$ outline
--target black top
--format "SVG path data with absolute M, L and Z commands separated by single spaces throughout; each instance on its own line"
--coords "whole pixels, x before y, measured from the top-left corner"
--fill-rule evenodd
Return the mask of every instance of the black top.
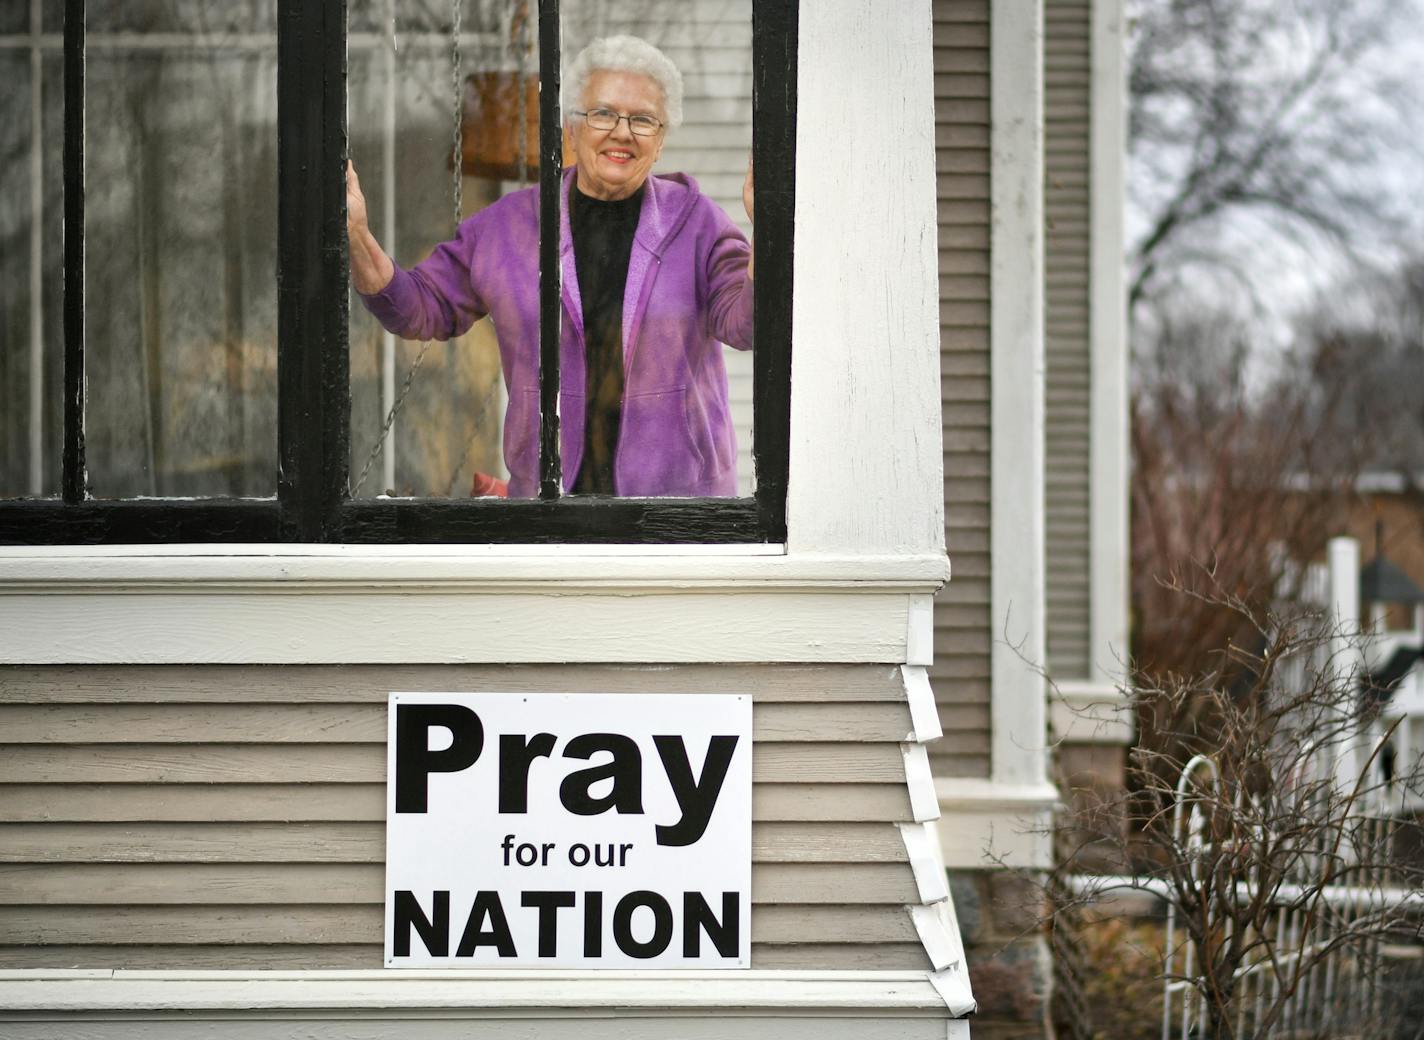
M 614 495 L 614 459 L 619 432 L 624 381 L 622 327 L 624 293 L 633 238 L 639 218 L 644 188 L 623 200 L 606 201 L 586 196 L 574 184 L 571 193 L 570 221 L 584 326 L 585 356 L 585 443 L 580 470 L 572 486 L 573 493 Z

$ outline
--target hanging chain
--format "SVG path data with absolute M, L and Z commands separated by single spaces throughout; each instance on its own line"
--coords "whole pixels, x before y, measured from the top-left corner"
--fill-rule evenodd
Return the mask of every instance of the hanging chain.
M 461 45 L 463 0 L 452 0 L 453 24 L 452 32 L 451 65 L 453 108 L 452 174 L 453 223 L 456 234 L 462 218 L 463 141 L 464 90 Z
M 456 235 L 462 219 L 463 133 L 464 85 L 462 79 L 463 63 L 461 47 L 462 21 L 462 0 L 452 0 L 451 67 L 452 93 L 454 97 L 452 143 L 451 147 L 452 169 L 453 225 Z M 421 367 L 434 341 L 425 340 L 406 375 L 401 389 L 387 415 L 377 439 L 371 450 L 353 487 L 348 483 L 348 497 L 354 497 L 359 492 L 385 445 L 395 421 L 411 390 L 417 373 Z M 391 25 L 391 45 L 394 51 L 396 44 L 394 18 Z

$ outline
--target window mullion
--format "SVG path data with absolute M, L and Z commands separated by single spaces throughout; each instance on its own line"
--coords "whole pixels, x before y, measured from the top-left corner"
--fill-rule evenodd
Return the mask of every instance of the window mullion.
M 64 390 L 63 413 L 64 428 L 62 494 L 66 504 L 85 501 L 87 490 L 84 431 L 85 381 L 84 365 L 85 325 L 84 282 L 85 183 L 85 0 L 66 0 L 63 33 L 64 77 L 64 129 L 63 158 L 64 206 Z
M 560 270 L 560 198 L 563 154 L 562 123 L 559 101 L 560 65 L 559 0 L 539 0 L 539 36 L 540 66 L 539 125 L 540 327 L 540 499 L 557 499 L 561 493 L 561 462 L 559 444 L 560 348 L 561 283 Z
M 349 415 L 347 336 L 347 258 L 345 237 L 346 79 L 346 0 L 280 0 L 278 28 L 278 449 L 280 464 L 278 488 L 283 538 L 295 541 L 322 541 L 336 536 L 348 465 Z
M 753 358 L 754 457 L 757 501 L 765 537 L 772 541 L 786 540 L 785 505 L 789 465 L 792 284 L 796 110 L 798 3 L 793 0 L 753 0 L 753 159 L 756 170 L 786 171 L 790 181 L 762 176 L 756 179 L 754 206 L 757 222 L 754 240 L 756 277 L 754 283 L 757 346 Z

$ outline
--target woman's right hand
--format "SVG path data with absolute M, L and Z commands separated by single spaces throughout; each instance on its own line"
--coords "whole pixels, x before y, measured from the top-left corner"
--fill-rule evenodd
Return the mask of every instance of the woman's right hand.
M 358 291 L 368 295 L 383 290 L 394 276 L 394 266 L 369 230 L 366 201 L 352 162 L 348 160 L 346 172 L 347 218 L 351 275 L 353 284 Z

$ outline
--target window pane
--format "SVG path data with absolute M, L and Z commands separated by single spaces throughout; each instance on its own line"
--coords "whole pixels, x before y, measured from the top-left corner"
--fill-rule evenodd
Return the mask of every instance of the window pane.
M 0 498 L 56 496 L 61 485 L 63 342 L 62 311 L 62 69 L 58 51 L 17 47 L 0 51 L 0 81 L 7 85 L 0 93 L 0 396 Z
M 209 0 L 86 0 L 86 27 L 91 47 L 107 45 L 102 36 L 109 33 L 179 33 L 191 48 L 194 44 L 192 37 L 213 34 L 225 36 L 229 45 L 237 44 L 239 37 L 254 33 L 267 34 L 276 32 L 276 4 L 270 0 L 224 0 L 220 3 Z M 56 3 L 56 25 L 62 24 L 63 0 Z M 268 41 L 252 40 L 247 42 L 264 47 Z
M 565 108 L 583 111 L 593 104 L 630 115 L 642 88 L 660 105 L 665 100 L 655 80 L 636 74 L 630 80 L 601 76 L 598 70 L 574 83 L 578 53 L 593 40 L 624 34 L 638 37 L 662 51 L 682 75 L 682 124 L 665 108 L 656 114 L 666 122 L 645 193 L 666 185 L 666 198 L 692 215 L 679 231 L 665 231 L 645 207 L 639 233 L 659 237 L 663 256 L 638 308 L 633 343 L 625 345 L 627 366 L 620 454 L 662 457 L 656 463 L 669 478 L 663 494 L 752 495 L 755 485 L 752 460 L 751 284 L 746 277 L 746 241 L 753 231 L 742 198 L 752 140 L 751 0 L 563 0 L 562 5 Z M 579 186 L 607 190 L 622 174 L 603 159 L 609 148 L 626 139 L 623 124 L 603 132 L 575 116 L 569 123 L 580 165 Z M 598 60 L 619 64 L 618 48 L 608 48 Z M 693 237 L 718 244 L 714 249 L 692 246 Z M 670 476 L 675 473 L 692 473 L 690 482 Z M 581 252 L 580 234 L 575 229 L 574 251 Z
M 11 34 L 28 32 L 30 21 L 30 3 L 26 0 L 8 0 L 0 5 L 0 34 Z
M 382 495 L 459 498 L 507 493 L 510 474 L 502 447 L 508 398 L 491 317 L 502 322 L 510 342 L 534 343 L 535 355 L 520 367 L 514 410 L 524 433 L 537 429 L 537 195 L 536 146 L 518 162 L 516 139 L 537 142 L 537 46 L 534 21 L 514 18 L 516 3 L 463 0 L 458 38 L 451 3 L 416 0 L 352 0 L 348 99 L 351 151 L 365 203 L 368 231 L 403 272 L 367 305 L 353 292 L 350 321 L 351 409 L 350 487 L 354 498 Z M 483 212 L 503 196 L 528 189 L 534 194 L 501 232 L 503 244 L 482 251 L 484 279 L 516 290 L 503 292 L 473 281 L 467 250 L 457 244 L 423 265 L 440 244 L 451 241 L 460 222 Z M 525 436 L 512 450 L 517 467 L 514 494 L 536 494 L 539 447 Z M 352 243 L 353 279 L 361 279 L 361 243 Z M 415 297 L 407 286 L 429 287 L 436 295 Z M 388 332 L 373 315 L 373 310 L 403 336 Z
M 198 0 L 89 0 L 88 15 L 86 134 L 86 435 L 90 481 L 95 497 L 168 496 L 271 496 L 276 486 L 276 47 L 274 0 L 243 0 L 218 5 Z
M 42 20 L 43 30 L 48 33 L 62 33 L 63 25 L 65 0 L 42 0 Z M 27 0 L 25 6 L 29 6 L 34 0 Z

